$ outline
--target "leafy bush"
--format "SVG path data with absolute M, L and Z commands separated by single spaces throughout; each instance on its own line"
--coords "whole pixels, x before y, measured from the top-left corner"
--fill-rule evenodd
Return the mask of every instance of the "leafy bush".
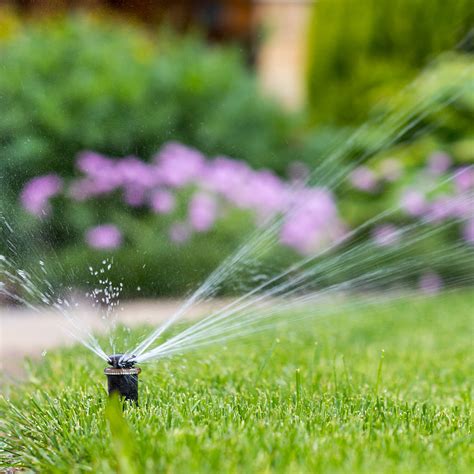
M 346 174 L 345 167 L 351 168 L 368 161 L 380 161 L 388 157 L 394 158 L 411 169 L 420 169 L 425 165 L 426 157 L 437 150 L 444 150 L 450 154 L 454 162 L 459 165 L 474 163 L 474 132 L 472 126 L 472 118 L 474 114 L 474 84 L 471 78 L 474 67 L 474 57 L 469 54 L 446 53 L 442 55 L 405 87 L 372 108 L 368 120 L 357 128 L 347 127 L 319 127 L 305 138 L 305 151 L 320 159 L 315 175 L 331 176 L 340 174 L 343 178 Z M 366 214 L 372 215 L 369 206 L 360 208 Z
M 292 207 L 296 207 L 283 221 L 279 234 L 279 242 L 296 251 L 306 255 L 342 235 L 343 229 L 332 194 L 321 188 L 303 188 L 293 192 L 291 182 L 286 182 L 270 171 L 252 169 L 244 162 L 224 157 L 208 160 L 198 151 L 177 143 L 170 143 L 161 149 L 150 164 L 133 157 L 113 159 L 94 152 L 81 153 L 76 162 L 80 177 L 65 181 L 56 174 L 38 176 L 27 182 L 20 195 L 23 209 L 37 217 L 36 227 L 49 234 L 60 256 L 62 267 L 74 274 L 74 285 L 87 281 L 88 266 L 98 264 L 105 255 L 117 255 L 131 272 L 127 278 L 127 289 L 139 287 L 146 293 L 178 293 L 183 291 L 183 282 L 174 280 L 176 272 L 169 270 L 181 266 L 178 279 L 184 277 L 186 285 L 199 282 L 233 252 L 250 230 Z
M 3 73 L 0 77 L 0 99 L 7 113 L 0 116 L 0 177 L 2 188 L 0 208 L 8 209 L 16 228 L 28 238 L 22 245 L 16 236 L 15 249 L 19 268 L 44 256 L 59 263 L 61 271 L 51 279 L 52 284 L 84 285 L 90 277 L 88 267 L 100 265 L 105 254 L 116 256 L 120 263 L 109 276 L 119 282 L 126 267 L 127 294 L 182 294 L 201 281 L 229 254 L 255 225 L 255 218 L 282 211 L 282 207 L 264 209 L 287 191 L 289 185 L 274 174 L 260 169 L 265 166 L 281 173 L 295 157 L 309 164 L 318 185 L 331 187 L 335 196 L 323 193 L 330 219 L 329 234 L 338 236 L 343 220 L 350 230 L 392 207 L 403 205 L 412 190 L 439 183 L 474 159 L 471 121 L 474 110 L 471 55 L 445 56 L 395 99 L 381 103 L 355 139 L 348 128 L 329 126 L 295 136 L 291 118 L 259 95 L 252 76 L 245 71 L 236 52 L 208 48 L 193 38 L 177 39 L 165 33 L 156 39 L 132 28 L 78 17 L 29 27 L 0 46 Z M 425 206 L 420 216 L 400 211 L 389 219 L 367 227 L 362 237 L 392 260 L 421 259 L 428 286 L 440 285 L 441 277 L 463 280 L 470 270 L 468 258 L 458 267 L 435 265 L 430 255 L 458 241 L 460 234 L 470 244 L 473 226 L 466 209 L 456 215 L 467 197 L 459 198 L 457 187 L 440 185 L 441 194 L 425 193 L 420 197 Z M 312 227 L 321 216 L 310 214 L 316 209 L 324 217 L 321 192 L 313 207 L 304 201 L 279 238 L 294 250 L 286 250 L 281 246 L 262 258 L 266 263 L 295 261 L 295 250 L 304 254 L 316 249 L 319 235 Z M 401 227 L 432 216 L 433 209 L 439 209 L 441 225 L 464 218 L 463 227 L 453 226 L 401 254 L 397 253 Z M 228 176 L 214 189 L 199 175 L 180 181 L 197 163 Z M 155 152 L 171 139 L 192 145 L 207 155 L 240 156 L 253 166 L 221 157 L 207 163 L 198 151 L 177 145 Z M 432 156 L 450 156 L 449 170 L 433 180 L 425 164 Z M 327 284 L 356 277 L 360 267 L 356 261 L 351 270 L 343 268 L 336 278 L 330 271 L 321 282 Z M 166 182 L 147 183 L 169 154 Z M 34 219 L 17 210 L 20 194 L 23 207 L 40 218 Z M 345 181 L 349 170 L 364 164 L 351 175 L 352 184 Z M 80 155 L 75 169 L 75 155 L 82 150 L 96 150 Z M 30 249 L 33 238 L 39 255 Z M 299 164 L 296 174 L 306 174 Z M 48 252 L 48 241 L 55 247 Z M 240 179 L 231 195 L 236 178 Z
M 199 151 L 171 142 L 159 151 L 150 164 L 132 157 L 113 159 L 94 152 L 83 152 L 75 162 L 81 177 L 65 181 L 55 174 L 39 176 L 27 182 L 20 195 L 23 209 L 37 217 L 36 229 L 56 243 L 56 252 L 51 253 L 39 248 L 43 260 L 59 259 L 61 269 L 55 287 L 69 275 L 73 287 L 81 286 L 91 278 L 91 268 L 104 266 L 109 257 L 117 257 L 120 266 L 108 270 L 107 277 L 120 282 L 123 278 L 123 269 L 127 269 L 125 294 L 180 294 L 190 285 L 196 286 L 234 250 L 250 230 L 279 215 L 282 221 L 275 227 L 278 246 L 266 244 L 255 248 L 260 273 L 272 261 L 272 271 L 295 260 L 296 252 L 312 257 L 314 283 L 318 289 L 360 278 L 361 268 L 366 272 L 376 271 L 381 264 L 388 268 L 395 263 L 396 272 L 409 261 L 411 269 L 407 274 L 388 278 L 387 285 L 420 277 L 421 288 L 428 291 L 436 290 L 443 285 L 442 276 L 464 282 L 472 272 L 469 246 L 474 245 L 474 216 L 470 207 L 474 190 L 474 169 L 468 166 L 456 167 L 448 154 L 439 152 L 429 156 L 425 167 L 413 169 L 394 158 L 384 158 L 372 168 L 360 166 L 350 174 L 351 198 L 339 202 L 342 213 L 351 223 L 351 228 L 343 221 L 332 193 L 323 187 L 294 186 L 268 171 L 253 170 L 244 162 L 223 157 L 208 161 Z M 387 278 L 379 276 L 373 284 L 382 286 Z M 220 290 L 231 290 L 231 277 Z M 33 254 L 28 263 L 34 266 L 37 256 Z M 249 282 L 238 281 L 240 291 Z M 463 259 L 453 268 L 452 259 Z M 349 232 L 362 224 L 361 231 Z M 369 207 L 376 195 L 377 205 Z M 460 238 L 466 242 L 460 246 Z
M 468 34 L 474 23 L 474 11 L 471 0 L 430 0 L 343 0 L 335 2 L 328 0 L 319 0 L 314 6 L 310 36 L 310 44 L 308 76 L 309 105 L 313 120 L 320 123 L 357 123 L 365 119 L 372 106 L 381 100 L 391 96 L 416 76 L 418 72 L 443 51 L 457 48 L 468 49 L 473 47 L 468 42 Z
M 38 173 L 55 172 L 65 175 L 73 174 L 73 158 L 80 150 L 93 149 L 111 156 L 135 154 L 147 159 L 165 142 L 174 139 L 198 148 L 209 154 L 222 153 L 239 156 L 257 167 L 267 166 L 283 171 L 290 152 L 291 119 L 274 103 L 261 97 L 252 75 L 247 72 L 237 50 L 210 48 L 195 37 L 179 38 L 168 32 L 155 36 L 126 25 L 79 16 L 25 25 L 23 30 L 0 43 L 0 61 L 2 68 L 0 79 L 0 98 L 2 113 L 0 117 L 0 174 L 7 177 L 10 185 L 17 190 L 24 180 Z

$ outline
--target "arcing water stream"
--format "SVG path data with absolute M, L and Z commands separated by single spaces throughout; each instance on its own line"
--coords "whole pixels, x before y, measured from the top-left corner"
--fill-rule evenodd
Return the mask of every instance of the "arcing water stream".
M 366 237 L 369 227 L 397 213 L 399 205 L 385 210 L 356 228 L 331 236 L 316 250 L 286 268 L 273 270 L 262 267 L 262 257 L 278 244 L 278 233 L 285 218 L 300 212 L 300 202 L 290 196 L 286 210 L 267 219 L 234 254 L 228 257 L 182 305 L 173 315 L 136 346 L 127 348 L 120 361 L 145 362 L 155 360 L 272 327 L 278 321 L 294 322 L 309 317 L 318 317 L 331 314 L 330 307 L 321 303 L 343 294 L 352 296 L 340 300 L 337 306 L 372 303 L 387 297 L 393 298 L 409 289 L 403 284 L 425 269 L 427 262 L 418 256 L 413 250 L 450 226 L 459 225 L 466 217 L 453 218 L 448 222 L 438 223 L 436 216 L 426 216 L 413 223 L 399 227 L 391 238 L 393 245 L 378 245 Z M 301 185 L 311 183 L 331 193 L 337 191 L 357 165 L 386 150 L 420 124 L 426 116 L 452 103 L 472 72 L 472 68 L 467 68 L 465 72 L 451 88 L 428 92 L 408 108 L 396 107 L 379 122 L 370 124 L 377 136 L 371 147 L 347 163 L 354 144 L 368 130 L 368 124 L 364 125 L 345 143 L 332 150 L 311 173 L 304 183 L 296 183 L 293 190 L 295 195 Z M 74 309 L 78 304 L 73 298 L 64 296 L 73 289 L 56 289 L 48 282 L 48 272 L 38 254 L 38 269 L 20 270 L 15 262 L 17 235 L 5 217 L 0 216 L 9 255 L 0 255 L 0 292 L 38 313 L 48 307 L 62 315 L 71 333 L 83 344 L 104 360 L 109 358 L 83 320 L 75 315 Z M 103 317 L 109 326 L 111 352 L 117 352 L 114 339 L 114 309 L 118 303 L 121 288 L 112 284 L 107 278 L 106 273 L 112 262 L 104 260 L 102 269 L 90 268 L 91 276 L 98 278 L 97 286 L 88 296 L 105 307 Z M 197 303 L 208 300 L 218 293 L 222 285 L 234 281 L 239 289 L 239 296 L 172 337 L 164 338 L 170 327 L 185 316 Z M 460 241 L 436 250 L 430 256 L 430 265 L 453 266 L 472 258 L 472 249 Z M 464 281 L 450 279 L 446 286 L 473 283 L 472 274 Z M 473 197 L 471 193 L 458 201 L 458 205 L 473 206 Z M 22 289 L 22 295 L 12 292 L 6 281 Z M 442 183 L 433 184 L 429 192 L 434 191 L 445 184 L 449 177 Z M 388 290 L 385 295 L 373 292 L 374 287 Z M 402 98 L 414 85 L 401 92 Z
M 149 351 L 150 346 L 175 322 L 180 319 L 193 304 L 214 294 L 218 289 L 220 284 L 234 272 L 240 274 L 243 267 L 258 268 L 257 258 L 278 242 L 276 237 L 282 221 L 281 214 L 253 236 L 231 257 L 224 262 L 198 289 L 169 320 L 159 327 L 144 341 L 124 357 L 134 355 L 137 361 L 145 361 L 230 337 L 256 329 L 262 321 L 277 314 L 287 315 L 301 303 L 318 300 L 322 296 L 339 292 L 369 290 L 376 284 L 395 285 L 410 274 L 416 274 L 424 263 L 403 259 L 412 246 L 429 237 L 434 232 L 441 232 L 442 225 L 434 230 L 429 228 L 429 218 L 398 230 L 397 238 L 404 242 L 390 251 L 379 252 L 375 244 L 356 238 L 370 225 L 396 212 L 398 207 L 385 211 L 353 230 L 344 233 L 313 254 L 276 275 L 262 275 L 260 284 L 246 292 L 229 305 L 208 316 L 182 333 Z M 421 98 L 408 110 L 395 107 L 395 113 L 385 117 L 380 126 L 380 137 L 371 148 L 347 165 L 343 165 L 353 144 L 369 125 L 363 126 L 344 144 L 328 155 L 307 179 L 334 192 L 357 165 L 390 146 L 421 122 L 426 115 L 453 102 L 461 89 L 452 84 L 454 92 L 445 90 Z M 466 258 L 467 249 L 461 244 L 450 249 L 440 249 L 440 255 L 433 255 L 433 259 L 445 259 L 453 262 L 457 258 Z M 348 273 L 350 268 L 359 273 L 357 277 L 329 285 L 322 283 L 328 274 L 334 277 Z M 330 255 L 332 251 L 349 239 L 353 241 L 351 247 L 343 252 Z M 368 263 L 379 268 L 366 272 L 358 271 Z M 291 203 L 284 214 L 289 215 L 299 210 Z M 462 83 L 472 72 L 472 68 L 467 68 L 465 77 L 458 77 Z M 274 301 L 277 297 L 285 301 L 283 305 Z M 323 263 L 317 259 L 329 255 Z M 472 196 L 466 198 L 472 205 Z M 299 292 L 304 295 L 295 297 Z M 407 89 L 413 88 L 413 83 Z
M 405 258 L 413 246 L 431 237 L 434 233 L 441 232 L 444 226 L 439 226 L 434 229 L 429 226 L 430 222 L 426 221 L 399 229 L 399 237 L 403 240 L 396 248 L 377 252 L 373 244 L 366 241 L 330 256 L 321 262 L 317 262 L 319 257 L 333 249 L 339 242 L 335 242 L 329 247 L 293 265 L 283 272 L 268 279 L 263 283 L 174 337 L 148 351 L 149 346 L 171 325 L 169 320 L 125 357 L 133 355 L 137 363 L 150 360 L 244 334 L 262 329 L 260 324 L 274 318 L 292 318 L 295 311 L 305 307 L 308 314 L 315 315 L 319 314 L 318 303 L 329 296 L 345 293 L 354 293 L 369 292 L 375 286 L 395 287 L 399 283 L 423 269 L 424 263 L 415 259 Z M 454 265 L 470 256 L 463 243 L 440 250 L 438 254 L 432 254 L 432 263 L 448 262 Z M 329 273 L 334 280 L 341 274 L 340 282 L 331 284 L 323 283 Z M 359 273 L 355 277 L 344 279 L 344 274 Z M 353 233 L 363 231 L 362 226 Z M 371 270 L 363 271 L 368 265 Z M 454 284 L 469 282 L 450 282 Z

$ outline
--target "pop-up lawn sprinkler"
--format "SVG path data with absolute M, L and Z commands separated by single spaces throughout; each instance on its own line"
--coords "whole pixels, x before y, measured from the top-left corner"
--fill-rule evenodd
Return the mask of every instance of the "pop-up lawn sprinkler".
M 130 358 L 125 359 L 122 354 L 116 354 L 109 356 L 108 362 L 110 366 L 105 368 L 104 372 L 107 377 L 108 385 L 108 392 L 110 396 L 117 392 L 120 397 L 137 404 L 138 402 L 138 375 L 141 371 L 140 367 L 135 367 L 136 360 L 132 355 Z

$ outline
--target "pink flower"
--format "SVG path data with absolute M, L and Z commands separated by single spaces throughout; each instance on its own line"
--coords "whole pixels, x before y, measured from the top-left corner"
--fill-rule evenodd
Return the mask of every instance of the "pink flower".
M 122 243 L 122 235 L 119 229 L 115 225 L 111 224 L 105 224 L 90 229 L 87 231 L 85 239 L 89 246 L 96 249 L 107 250 L 118 248 Z
M 155 213 L 164 214 L 170 213 L 174 209 L 175 205 L 175 199 L 173 195 L 168 191 L 161 189 L 157 189 L 159 190 L 154 191 L 152 195 L 150 200 L 150 204 L 152 209 Z
M 202 185 L 207 188 L 224 196 L 227 200 L 240 207 L 246 208 L 251 206 L 254 198 L 254 191 L 250 187 L 250 180 L 253 176 L 254 172 L 245 162 L 224 157 L 216 157 L 209 165 L 202 176 L 201 181 Z
M 105 173 L 103 172 L 111 171 L 114 166 L 114 161 L 98 153 L 90 151 L 86 151 L 79 154 L 76 160 L 76 167 L 82 172 L 87 175 L 94 176 L 94 177 L 101 176 Z
M 426 201 L 424 196 L 421 192 L 414 190 L 407 190 L 401 199 L 401 205 L 405 210 L 408 214 L 414 217 L 418 217 L 424 213 L 426 209 Z
M 452 217 L 455 217 L 463 219 L 468 218 L 474 218 L 474 203 L 472 197 L 465 195 L 461 194 L 450 198 L 451 200 L 451 207 Z
M 155 178 L 161 183 L 173 187 L 181 187 L 198 179 L 203 173 L 205 166 L 205 160 L 203 155 L 198 151 L 178 143 L 169 143 L 156 155 L 155 160 L 156 164 L 155 171 Z
M 337 218 L 337 208 L 332 193 L 326 189 L 314 187 L 301 190 L 296 195 L 296 205 L 294 206 L 298 211 L 312 216 L 315 222 L 320 226 L 326 226 L 332 222 Z
M 379 246 L 390 246 L 400 241 L 400 233 L 396 226 L 389 224 L 383 224 L 374 228 L 372 232 L 372 238 L 375 244 Z
M 455 185 L 458 192 L 461 193 L 469 190 L 474 188 L 474 167 L 472 166 L 459 168 L 457 173 L 455 174 L 454 179 Z
M 139 185 L 135 184 L 136 185 L 129 185 L 125 186 L 124 191 L 124 199 L 125 203 L 132 207 L 137 207 L 142 206 L 145 202 L 145 189 Z
M 419 288 L 423 293 L 428 294 L 436 294 L 441 290 L 443 286 L 443 282 L 440 276 L 436 273 L 432 271 L 428 271 L 421 276 L 418 283 Z
M 446 196 L 442 196 L 431 202 L 427 211 L 427 218 L 435 222 L 440 222 L 447 219 L 454 218 L 464 218 L 467 216 L 472 215 L 472 211 L 471 204 L 468 200 L 461 196 L 456 197 Z
M 209 195 L 204 193 L 199 193 L 194 195 L 189 205 L 189 219 L 192 226 L 196 231 L 201 232 L 209 230 L 212 226 L 216 218 L 217 212 L 217 205 L 215 199 Z
M 70 194 L 74 199 L 80 200 L 84 200 L 90 197 L 103 194 L 108 194 L 122 185 L 122 178 L 117 171 L 117 161 L 103 156 L 97 153 L 89 151 L 79 154 L 76 163 L 77 168 L 85 174 L 86 178 L 74 182 L 71 189 Z
M 180 244 L 188 240 L 191 234 L 189 227 L 184 223 L 174 223 L 171 227 L 169 231 L 169 235 L 171 240 L 176 243 Z
M 294 213 L 287 218 L 283 224 L 280 234 L 280 242 L 285 245 L 293 248 L 302 254 L 309 254 L 317 244 L 318 239 L 319 229 L 317 225 L 311 217 L 303 213 Z
M 325 243 L 339 237 L 343 229 L 342 223 L 340 221 L 337 214 L 337 210 L 331 193 L 321 188 L 299 190 L 294 197 L 294 204 L 285 219 L 280 234 L 280 243 L 291 247 L 303 254 L 307 254 L 320 247 Z
M 157 179 L 154 175 L 154 168 L 133 156 L 129 156 L 117 161 L 116 172 L 120 178 L 121 183 L 125 185 L 132 186 L 136 188 L 148 188 L 156 184 Z
M 20 199 L 23 207 L 30 213 L 37 216 L 46 215 L 51 211 L 51 207 L 49 201 L 52 197 L 56 196 L 62 189 L 63 184 L 61 179 L 55 174 L 50 174 L 48 175 L 40 176 L 32 179 L 26 183 L 21 193 Z
M 350 180 L 353 186 L 357 189 L 368 192 L 374 192 L 378 185 L 376 177 L 373 171 L 368 168 L 364 166 L 360 166 L 353 171 L 350 176 Z
M 263 215 L 271 214 L 279 211 L 284 210 L 287 199 L 286 185 L 275 175 L 269 171 L 260 171 L 255 173 L 248 183 L 247 191 L 249 200 L 253 208 L 257 210 Z
M 451 157 L 447 154 L 443 152 L 436 152 L 429 157 L 428 162 L 428 169 L 432 174 L 436 175 L 440 175 L 444 173 L 448 170 L 452 163 Z

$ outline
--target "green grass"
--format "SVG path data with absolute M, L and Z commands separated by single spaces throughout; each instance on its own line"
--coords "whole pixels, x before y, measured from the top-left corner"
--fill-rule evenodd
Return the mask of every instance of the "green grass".
M 61 350 L 29 366 L 29 380 L 20 386 L 9 386 L 1 403 L 2 465 L 25 467 L 37 472 L 151 473 L 230 472 L 453 473 L 472 472 L 474 461 L 470 426 L 472 391 L 470 380 L 472 369 L 473 293 L 459 292 L 421 300 L 407 299 L 383 306 L 354 310 L 319 321 L 309 320 L 288 329 L 282 328 L 222 347 L 215 347 L 143 367 L 140 379 L 140 407 L 123 410 L 114 403 L 107 403 L 102 363 L 80 347 Z

